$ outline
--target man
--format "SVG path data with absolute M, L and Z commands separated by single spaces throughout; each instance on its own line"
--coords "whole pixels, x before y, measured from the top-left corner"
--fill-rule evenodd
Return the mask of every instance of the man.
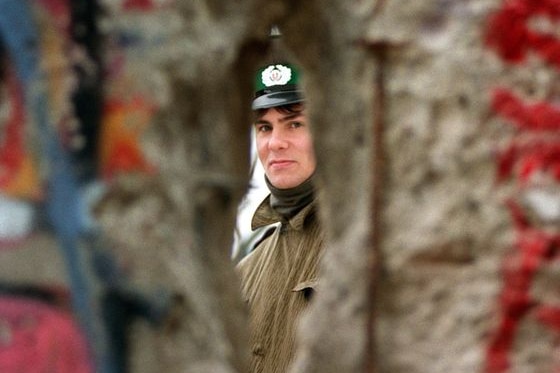
M 252 350 L 251 373 L 285 373 L 295 354 L 296 326 L 316 290 L 318 264 L 322 245 L 322 236 L 317 217 L 313 179 L 316 163 L 311 134 L 301 93 L 297 87 L 299 76 L 297 70 L 290 64 L 279 63 L 268 66 L 261 70 L 258 76 L 257 93 L 252 105 L 256 119 L 254 124 L 258 157 L 263 166 L 270 194 L 257 209 L 252 221 L 252 230 L 271 224 L 280 223 L 275 228 L 270 229 L 253 251 L 238 264 L 242 279 L 242 290 L 250 308 L 250 341 Z

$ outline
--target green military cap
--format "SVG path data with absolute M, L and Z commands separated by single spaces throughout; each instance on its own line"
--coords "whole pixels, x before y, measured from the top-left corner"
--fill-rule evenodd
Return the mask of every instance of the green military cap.
M 263 109 L 297 103 L 303 101 L 303 97 L 302 92 L 299 88 L 300 73 L 293 64 L 285 63 L 274 63 L 261 68 L 258 72 L 255 78 L 255 96 L 252 105 L 253 110 Z

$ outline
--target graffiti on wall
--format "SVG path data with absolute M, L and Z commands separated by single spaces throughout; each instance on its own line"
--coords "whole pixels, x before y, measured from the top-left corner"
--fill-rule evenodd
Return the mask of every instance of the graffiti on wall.
M 35 235 L 51 236 L 49 252 L 62 258 L 64 274 L 60 285 L 31 274 L 21 283 L 5 275 L 0 281 L 0 371 L 8 373 L 24 371 L 91 372 L 126 372 L 127 365 L 125 329 L 132 319 L 141 317 L 153 322 L 163 314 L 165 306 L 131 285 L 96 226 L 90 211 L 92 201 L 118 177 L 127 174 L 156 172 L 141 150 L 140 139 L 161 103 L 161 89 L 154 88 L 153 81 L 161 81 L 156 70 L 138 62 L 145 59 L 147 50 L 165 41 L 167 26 L 150 33 L 138 26 L 148 17 L 162 25 L 160 11 L 164 11 L 170 0 L 0 0 L 0 181 L 0 253 L 3 261 L 10 254 L 24 255 L 45 249 L 32 241 Z M 99 26 L 103 14 L 104 30 Z
M 494 113 L 512 129 L 514 135 L 499 152 L 497 160 L 497 178 L 499 182 L 513 181 L 516 190 L 507 203 L 515 232 L 514 248 L 505 261 L 502 271 L 502 288 L 499 299 L 498 322 L 493 330 L 486 352 L 485 373 L 499 373 L 510 371 L 515 341 L 522 321 L 529 317 L 556 331 L 560 331 L 560 306 L 545 303 L 533 295 L 532 291 L 539 269 L 560 258 L 560 231 L 558 227 L 560 208 L 558 201 L 560 194 L 560 107 L 553 92 L 544 100 L 527 99 L 513 87 L 497 87 L 492 91 L 491 106 Z M 560 22 L 560 2 L 553 0 L 505 0 L 498 11 L 490 16 L 486 31 L 486 45 L 497 54 L 504 63 L 514 67 L 536 57 L 550 68 L 560 71 L 560 38 L 554 34 L 554 24 Z

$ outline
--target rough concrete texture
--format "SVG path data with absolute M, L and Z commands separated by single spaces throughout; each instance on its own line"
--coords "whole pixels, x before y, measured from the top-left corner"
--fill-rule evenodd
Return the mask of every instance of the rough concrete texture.
M 510 184 L 496 184 L 496 150 L 512 137 L 511 129 L 489 111 L 489 99 L 492 88 L 504 84 L 537 98 L 550 88 L 556 73 L 533 57 L 524 66 L 508 67 L 484 46 L 482 35 L 487 18 L 502 2 L 483 0 L 459 1 L 434 0 L 430 1 L 388 1 L 380 18 L 373 23 L 371 35 L 395 44 L 386 72 L 387 86 L 387 117 L 384 138 L 387 157 L 383 230 L 384 280 L 381 289 L 378 348 L 383 372 L 482 372 L 484 368 L 490 333 L 498 325 L 499 293 L 504 283 L 500 272 L 505 254 L 513 250 L 513 225 L 503 201 L 517 192 Z M 522 320 L 511 356 L 512 372 L 548 372 L 559 366 L 554 356 L 556 334 L 529 318 Z
M 191 217 L 184 217 L 185 207 L 201 196 L 188 193 L 185 180 L 196 178 L 186 159 L 193 160 L 189 146 L 200 140 L 195 136 L 189 136 L 185 130 L 187 123 L 178 123 L 170 116 L 150 121 L 144 149 L 147 156 L 157 167 L 161 177 L 153 178 L 146 175 L 122 175 L 115 181 L 114 186 L 98 208 L 100 222 L 108 234 L 121 261 L 129 271 L 130 280 L 138 288 L 152 293 L 162 287 L 171 292 L 191 291 L 180 306 L 180 314 L 171 314 L 170 323 L 154 329 L 141 322 L 136 324 L 129 339 L 132 345 L 130 360 L 133 372 L 184 371 L 184 360 L 191 361 L 187 369 L 192 372 L 223 371 L 206 355 L 221 348 L 222 356 L 232 356 L 234 349 L 225 338 L 215 338 L 211 345 L 189 343 L 188 339 L 209 340 L 209 335 L 221 330 L 219 322 L 210 323 L 196 322 L 187 325 L 177 319 L 196 319 L 191 313 L 205 314 L 209 319 L 218 309 L 233 314 L 232 309 L 222 304 L 208 308 L 202 312 L 206 298 L 213 296 L 207 289 L 214 285 L 212 281 L 200 282 L 211 260 L 207 251 L 202 264 L 189 249 L 194 238 L 188 230 Z M 155 7 L 149 11 L 123 11 L 117 1 L 107 1 L 109 13 L 105 19 L 105 30 L 113 47 L 107 55 L 107 66 L 123 67 L 108 85 L 109 97 L 142 97 L 164 113 L 182 111 L 183 107 L 169 107 L 170 95 L 173 88 L 181 90 L 188 86 L 187 81 L 171 76 L 169 71 L 174 63 L 189 65 L 184 61 L 204 49 L 196 45 L 179 45 L 182 39 L 192 43 L 192 39 L 180 37 L 192 31 L 178 12 L 178 8 Z M 187 338 L 181 338 L 181 328 L 188 328 Z M 119 43 L 124 38 L 130 38 L 134 43 Z M 189 48 L 194 53 L 187 55 L 182 54 Z M 184 93 L 189 99 L 194 96 Z

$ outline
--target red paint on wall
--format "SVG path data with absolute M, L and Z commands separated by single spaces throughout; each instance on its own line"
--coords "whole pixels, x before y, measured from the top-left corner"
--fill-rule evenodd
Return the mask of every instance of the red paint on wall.
M 544 264 L 558 259 L 560 251 L 560 233 L 546 231 L 541 227 L 532 225 L 523 208 L 512 198 L 508 203 L 516 235 L 515 246 L 505 261 L 502 270 L 503 286 L 499 298 L 497 324 L 491 332 L 486 352 L 485 373 L 506 373 L 511 367 L 511 355 L 520 322 L 527 317 L 535 317 L 538 322 L 560 332 L 560 307 L 544 304 L 531 297 L 531 290 L 535 275 Z M 500 182 L 513 179 L 521 188 L 530 188 L 533 176 L 545 174 L 557 183 L 560 182 L 560 107 L 557 103 L 544 101 L 528 102 L 508 88 L 500 87 L 492 91 L 491 106 L 493 112 L 516 130 L 513 140 L 497 153 L 497 178 Z M 528 54 L 533 53 L 555 69 L 560 69 L 560 41 L 555 35 L 532 29 L 529 25 L 531 20 L 540 17 L 556 23 L 560 20 L 560 0 L 506 0 L 498 11 L 490 16 L 486 31 L 486 45 L 491 49 L 507 64 L 523 64 Z
M 534 17 L 543 17 L 556 22 L 560 17 L 560 2 L 556 0 L 505 0 L 501 9 L 489 18 L 486 36 L 486 44 L 498 54 L 507 63 L 520 63 L 524 61 L 530 50 L 537 54 L 545 61 L 560 68 L 560 41 L 553 35 L 539 32 L 531 29 L 528 25 L 528 21 Z
M 496 88 L 493 92 L 491 106 L 494 112 L 519 129 L 525 131 L 555 131 L 560 130 L 560 105 L 551 103 L 546 101 L 540 101 L 532 103 L 526 103 L 519 97 L 506 88 Z

